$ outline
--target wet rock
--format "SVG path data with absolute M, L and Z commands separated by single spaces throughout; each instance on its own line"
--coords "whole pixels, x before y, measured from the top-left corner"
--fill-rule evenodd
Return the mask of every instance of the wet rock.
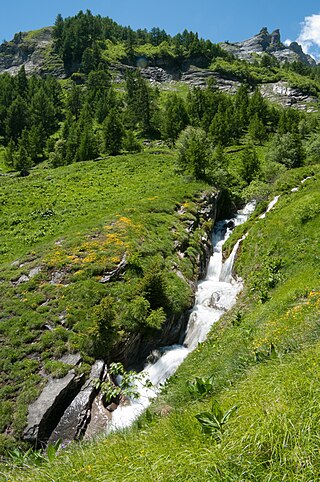
M 92 405 L 91 412 L 91 418 L 84 436 L 84 440 L 89 440 L 98 435 L 104 432 L 105 433 L 110 422 L 111 418 L 111 412 L 105 408 L 102 401 L 102 396 L 100 392 L 95 398 Z
M 72 369 L 66 376 L 60 379 L 52 379 L 51 378 L 36 401 L 29 406 L 28 419 L 28 423 L 23 435 L 23 439 L 36 445 L 37 446 L 46 441 L 64 411 L 76 394 L 81 384 L 81 377 L 77 376 Z
M 113 412 L 114 411 L 118 408 L 118 404 L 117 404 L 113 402 L 114 403 L 109 404 L 106 408 L 109 412 Z
M 103 361 L 96 361 L 91 370 L 90 376 L 83 386 L 80 391 L 66 410 L 60 420 L 50 437 L 48 443 L 52 444 L 60 440 L 64 443 L 79 439 L 85 432 L 91 416 L 91 406 L 97 391 L 96 387 L 94 385 L 94 380 L 102 377 L 105 365 Z

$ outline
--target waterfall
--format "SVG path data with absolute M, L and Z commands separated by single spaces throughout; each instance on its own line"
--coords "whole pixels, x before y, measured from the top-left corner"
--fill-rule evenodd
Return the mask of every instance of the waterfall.
M 241 242 L 246 238 L 247 234 L 241 238 L 237 241 L 230 255 L 224 264 L 220 276 L 220 281 L 224 281 L 228 283 L 231 283 L 233 279 L 232 277 L 232 273 L 233 267 L 237 252 Z
M 267 213 L 271 210 L 278 201 L 278 200 L 280 197 L 280 195 L 275 196 L 274 198 L 269 204 L 266 211 L 261 215 L 260 214 L 259 219 L 263 219 L 265 218 Z
M 242 287 L 241 281 L 233 279 L 231 274 L 238 247 L 245 236 L 236 243 L 228 259 L 223 265 L 222 250 L 223 244 L 230 235 L 234 227 L 245 222 L 255 207 L 255 202 L 251 202 L 242 210 L 238 212 L 235 218 L 216 222 L 212 237 L 213 253 L 210 259 L 206 278 L 198 283 L 195 298 L 195 304 L 190 315 L 183 344 L 160 348 L 160 358 L 154 363 L 149 363 L 142 372 L 152 383 L 153 388 L 147 388 L 141 382 L 137 382 L 137 389 L 140 395 L 138 399 L 129 401 L 128 405 L 119 406 L 112 414 L 112 419 L 108 430 L 112 431 L 128 427 L 150 404 L 152 399 L 156 397 L 162 385 L 176 370 L 189 353 L 195 349 L 197 345 L 205 340 L 213 324 L 228 310 L 232 307 Z

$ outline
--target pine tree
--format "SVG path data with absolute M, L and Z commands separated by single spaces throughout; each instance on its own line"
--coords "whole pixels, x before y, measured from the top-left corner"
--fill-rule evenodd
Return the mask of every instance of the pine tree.
M 34 95 L 31 102 L 31 113 L 32 119 L 34 124 L 43 130 L 46 137 L 52 134 L 57 126 L 57 120 L 55 114 L 55 109 L 53 104 L 47 95 L 43 87 L 41 87 Z
M 28 134 L 26 130 L 24 130 L 21 138 L 19 141 L 18 148 L 14 155 L 14 168 L 19 171 L 21 176 L 26 176 L 29 174 L 29 170 L 32 166 L 32 160 L 29 154 L 28 149 Z
M 248 112 L 249 118 L 252 118 L 256 113 L 265 126 L 268 120 L 268 108 L 266 103 L 259 89 L 257 87 L 256 89 L 251 97 L 249 101 Z
M 250 136 L 253 142 L 256 141 L 261 145 L 264 140 L 265 140 L 266 136 L 266 131 L 265 127 L 263 123 L 259 117 L 258 114 L 256 114 L 251 118 L 248 129 L 249 136 Z
M 212 184 L 220 189 L 227 189 L 229 184 L 230 179 L 228 172 L 227 159 L 225 155 L 223 146 L 220 144 L 218 144 L 213 151 L 209 157 L 208 161 L 207 176 Z
M 22 96 L 25 100 L 26 99 L 28 92 L 28 80 L 26 74 L 24 64 L 19 70 L 17 75 L 15 79 L 16 81 L 16 88 L 18 95 Z
M 151 127 L 151 118 L 152 104 L 149 86 L 148 86 L 146 81 L 142 78 L 140 72 L 136 71 L 129 71 L 126 76 L 126 96 L 128 116 L 128 120 L 130 127 L 134 127 L 139 126 L 146 132 L 150 131 Z
M 10 139 L 6 148 L 5 151 L 4 157 L 6 166 L 10 168 L 13 168 L 14 166 L 14 157 L 16 149 L 16 146 L 13 140 L 14 139 Z
M 123 123 L 121 117 L 116 109 L 112 109 L 109 113 L 105 120 L 103 124 L 103 136 L 106 154 L 107 153 L 111 155 L 116 155 L 120 153 L 123 143 L 124 132 Z
M 257 176 L 260 170 L 260 163 L 258 157 L 254 148 L 252 144 L 247 144 L 241 154 L 241 176 L 244 181 L 248 184 Z
M 165 105 L 164 110 L 162 117 L 161 131 L 163 139 L 170 145 L 174 145 L 174 144 L 180 133 L 188 124 L 189 119 L 183 99 L 176 94 L 168 95 Z
M 16 142 L 20 136 L 22 132 L 28 125 L 30 120 L 29 115 L 28 108 L 26 103 L 21 96 L 18 96 L 11 105 L 8 110 L 6 120 L 5 122 L 6 126 L 6 138 L 8 142 L 11 138 Z
M 78 120 L 80 113 L 82 105 L 82 92 L 79 86 L 77 86 L 73 81 L 72 84 L 71 89 L 67 97 L 66 106 L 67 108 L 75 118 L 76 122 Z
M 80 144 L 77 150 L 75 155 L 76 161 L 80 162 L 95 159 L 99 153 L 96 139 L 91 127 L 88 124 L 81 133 L 80 138 Z

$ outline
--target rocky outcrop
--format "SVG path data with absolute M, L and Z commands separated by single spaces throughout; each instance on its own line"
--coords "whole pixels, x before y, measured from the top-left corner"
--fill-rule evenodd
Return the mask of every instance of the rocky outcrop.
M 256 55 L 261 55 L 265 53 L 272 55 L 281 62 L 290 62 L 299 61 L 309 65 L 316 65 L 315 61 L 311 56 L 304 53 L 301 47 L 298 43 L 292 42 L 288 47 L 281 42 L 280 33 L 278 29 L 269 34 L 267 28 L 262 28 L 259 34 L 241 42 L 232 43 L 226 42 L 219 44 L 222 48 L 240 59 L 250 61 L 248 62 L 254 61 Z
M 284 107 L 292 107 L 299 110 L 303 110 L 309 112 L 318 112 L 318 99 L 314 96 L 303 93 L 299 89 L 290 87 L 288 83 L 284 81 L 279 81 L 273 83 L 263 84 L 260 86 L 260 90 L 263 96 L 273 102 L 280 104 Z
M 12 41 L 5 42 L 0 45 L 0 73 L 8 73 L 13 75 L 17 73 L 23 65 L 27 74 L 51 74 L 61 78 L 65 76 L 62 60 L 52 51 L 53 40 L 52 35 L 53 27 L 46 27 L 32 32 L 21 32 L 15 35 Z
M 241 84 L 240 82 L 235 79 L 225 79 L 219 74 L 208 69 L 204 69 L 196 67 L 191 65 L 187 70 L 181 73 L 181 81 L 186 83 L 193 87 L 199 87 L 204 88 L 207 84 L 209 79 L 213 79 L 217 89 L 224 92 L 233 94 L 237 91 Z
M 91 406 L 97 392 L 97 389 L 95 385 L 96 380 L 100 380 L 103 374 L 105 365 L 103 361 L 96 361 L 91 370 L 90 376 L 83 386 L 78 394 L 73 400 L 62 416 L 57 426 L 52 433 L 48 441 L 49 444 L 53 444 L 60 440 L 64 445 L 74 440 L 79 440 L 85 432 L 91 417 Z
M 41 445 L 47 441 L 52 431 L 59 421 L 63 413 L 75 396 L 79 390 L 82 382 L 82 377 L 76 375 L 75 370 L 70 370 L 66 376 L 60 379 L 50 379 L 42 392 L 36 401 L 29 406 L 28 419 L 28 423 L 23 435 L 23 439 L 37 446 Z

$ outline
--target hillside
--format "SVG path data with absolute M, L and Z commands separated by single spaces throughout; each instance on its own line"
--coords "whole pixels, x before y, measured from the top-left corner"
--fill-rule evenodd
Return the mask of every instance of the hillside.
M 40 467 L 23 473 L 23 480 L 107 480 L 203 480 L 209 477 L 213 480 L 282 480 L 285 473 L 289 480 L 317 480 L 320 474 L 317 430 L 319 414 L 317 399 L 320 386 L 318 365 L 319 349 L 319 266 L 316 254 L 319 248 L 319 169 L 303 185 L 299 182 L 308 172 L 301 169 L 277 181 L 277 192 L 281 194 L 279 201 L 265 219 L 259 219 L 257 212 L 241 230 L 249 232 L 238 259 L 237 268 L 244 278 L 246 288 L 234 309 L 215 325 L 207 341 L 198 347 L 170 381 L 152 408 L 130 432 L 114 435 L 95 443 L 71 448 Z M 222 429 L 209 424 L 203 431 L 195 415 L 206 412 L 209 420 L 213 400 L 217 400 L 223 413 L 235 405 L 237 409 Z M 21 468 L 18 474 L 10 473 L 10 480 L 21 480 Z M 290 192 L 297 185 L 298 191 Z
M 278 31 L 269 34 L 266 29 L 249 41 L 237 44 L 233 53 L 187 30 L 173 37 L 156 27 L 150 31 L 122 27 L 109 18 L 82 12 L 64 19 L 58 14 L 54 27 L 19 34 L 0 47 L 0 251 L 1 255 L 0 300 L 0 456 L 5 480 L 26 480 L 214 480 L 282 480 L 317 480 L 319 474 L 315 449 L 317 410 L 317 368 L 314 364 L 318 351 L 318 246 L 320 130 L 319 116 L 320 70 L 311 61 L 286 54 Z M 129 407 L 143 403 L 144 409 L 185 358 L 177 373 L 168 380 L 156 400 L 130 430 L 93 441 L 113 429 L 115 420 Z M 161 372 L 145 378 L 144 366 Z M 241 60 L 243 49 L 256 55 Z
M 310 75 L 310 67 L 314 67 L 314 73 L 318 72 L 316 64 L 312 57 L 303 53 L 301 46 L 294 42 L 288 48 L 281 42 L 279 29 L 270 34 L 266 28 L 261 29 L 260 33 L 245 41 L 236 43 L 222 42 L 218 44 L 199 38 L 197 33 L 185 31 L 173 37 L 155 27 L 150 32 L 143 30 L 134 31 L 129 27 L 122 27 L 109 18 L 95 17 L 88 11 L 71 18 L 64 19 L 57 16 L 55 27 L 48 27 L 35 31 L 17 33 L 11 41 L 7 41 L 0 45 L 0 73 L 16 74 L 23 66 L 28 75 L 35 74 L 43 76 L 50 75 L 62 79 L 80 73 L 73 78 L 78 82 L 84 82 L 83 74 L 88 73 L 90 69 L 98 67 L 99 62 L 106 62 L 115 82 L 122 82 L 128 70 L 138 67 L 143 77 L 165 89 L 179 90 L 179 83 L 195 86 L 204 87 L 209 78 L 214 79 L 218 88 L 225 92 L 234 93 L 239 87 L 239 83 L 245 81 L 253 86 L 260 85 L 262 94 L 266 97 L 285 106 L 289 105 L 306 110 L 314 109 L 317 103 L 319 87 L 304 76 Z

